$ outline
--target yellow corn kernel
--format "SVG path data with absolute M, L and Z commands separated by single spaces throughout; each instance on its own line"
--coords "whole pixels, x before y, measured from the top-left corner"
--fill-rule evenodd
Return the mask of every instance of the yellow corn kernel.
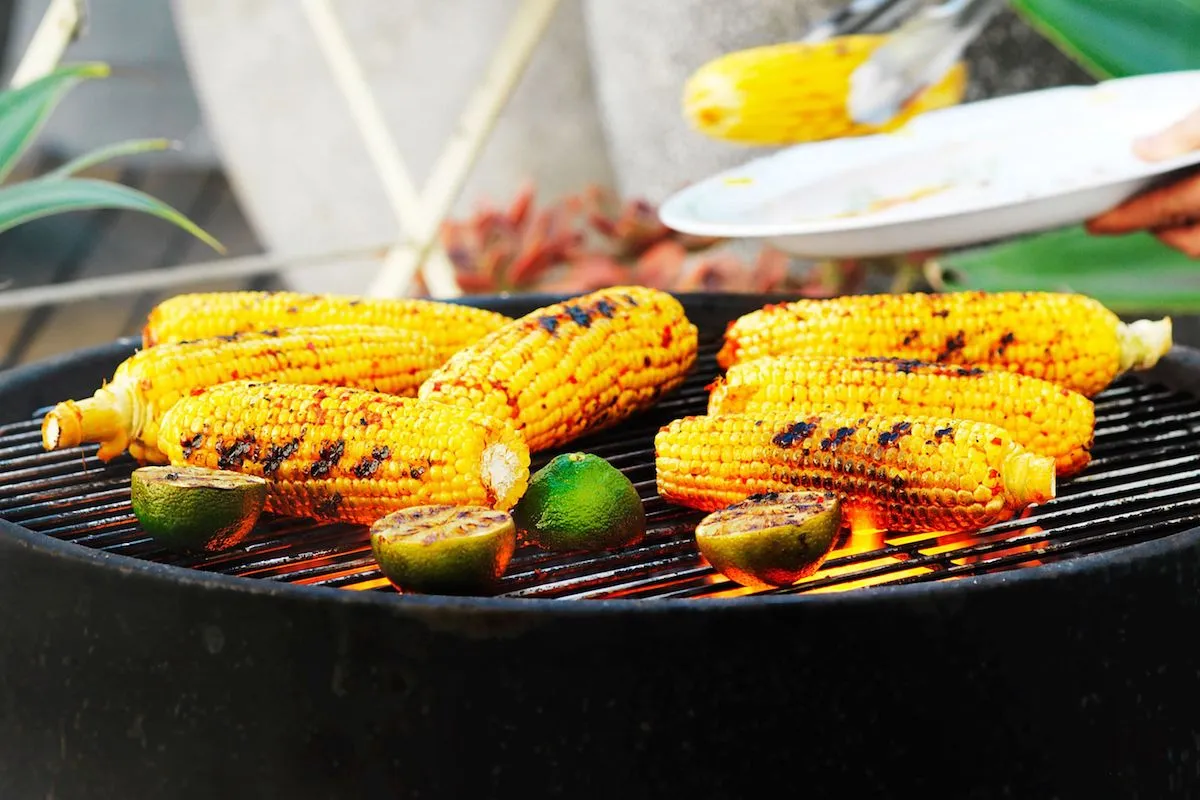
M 508 317 L 488 310 L 452 303 L 420 299 L 371 299 L 345 295 L 246 291 L 182 294 L 162 302 L 151 311 L 142 334 L 144 346 L 277 328 L 304 327 L 335 324 L 354 324 L 390 327 L 425 334 L 444 360 L 458 350 L 510 321 Z
M 680 385 L 696 360 L 697 330 L 688 320 L 680 303 L 668 293 L 644 287 L 628 286 L 609 288 L 539 309 L 514 321 L 457 354 L 425 382 L 418 393 L 421 398 L 477 409 L 515 422 L 533 452 L 557 446 L 606 427 L 652 405 L 659 397 Z
M 505 510 L 512 507 L 528 485 L 529 452 L 523 440 L 510 425 L 464 409 L 353 388 L 233 381 L 199 391 L 178 401 L 162 418 L 159 442 L 170 463 L 236 471 L 269 479 L 267 510 L 280 514 L 368 524 L 394 510 L 425 504 L 482 505 Z
M 137 352 L 118 366 L 110 380 L 90 397 L 58 403 L 42 420 L 43 449 L 54 450 L 77 446 L 85 442 L 101 442 L 98 458 L 107 462 L 127 450 L 142 463 L 166 463 L 157 443 L 159 419 L 179 398 L 195 390 L 229 380 L 253 379 L 363 388 L 398 395 L 415 396 L 420 383 L 443 362 L 424 335 L 404 330 L 365 326 L 334 325 L 252 333 L 160 345 Z
M 953 292 L 863 295 L 769 305 L 741 317 L 728 328 L 717 360 L 722 367 L 763 357 L 783 355 L 828 356 L 885 356 L 949 364 L 988 367 L 1044 379 L 1091 397 L 1103 390 L 1119 375 L 1131 369 L 1148 369 L 1171 347 L 1171 319 L 1125 323 L 1096 300 L 1080 294 L 1041 292 Z
M 851 75 L 886 38 L 878 35 L 852 35 L 814 43 L 795 42 L 757 47 L 726 54 L 702 66 L 685 83 L 682 102 L 683 115 L 696 130 L 717 139 L 757 145 L 781 145 L 886 132 L 897 129 L 920 113 L 960 103 L 966 91 L 967 71 L 961 62 L 950 68 L 939 81 L 917 94 L 896 117 L 881 126 L 856 123 L 847 111 Z
M 1038 454 L 1055 458 L 1058 476 L 1074 475 L 1088 465 L 1094 434 L 1094 405 L 1086 396 L 1046 381 L 1015 373 L 964 366 L 954 366 L 885 357 L 826 357 L 778 356 L 736 364 L 711 389 L 708 414 L 790 412 L 830 410 L 849 414 L 912 415 L 935 417 L 953 417 L 989 423 L 1006 428 L 1018 444 Z
M 657 483 L 660 496 L 669 501 L 709 512 L 763 492 L 816 489 L 834 492 L 842 498 L 848 517 L 883 530 L 909 532 L 973 530 L 1011 518 L 1033 503 L 1045 502 L 1055 496 L 1055 460 L 1026 451 L 1004 429 L 984 423 L 947 418 L 842 414 L 837 413 L 795 414 L 776 412 L 768 414 L 729 414 L 682 418 L 662 428 L 655 438 Z

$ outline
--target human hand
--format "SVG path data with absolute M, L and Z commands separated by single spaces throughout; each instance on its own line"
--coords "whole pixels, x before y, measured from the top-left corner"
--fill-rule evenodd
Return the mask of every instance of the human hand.
M 1200 258 L 1200 172 L 1139 195 L 1088 221 L 1086 230 L 1095 235 L 1114 235 L 1146 230 L 1165 244 L 1189 256 Z M 1134 146 L 1135 155 L 1147 161 L 1160 161 L 1174 158 L 1200 148 L 1200 108 L 1159 133 L 1137 141 Z

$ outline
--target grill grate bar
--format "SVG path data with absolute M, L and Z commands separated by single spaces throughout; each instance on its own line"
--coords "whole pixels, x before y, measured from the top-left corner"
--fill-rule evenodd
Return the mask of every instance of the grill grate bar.
M 27 525 L 36 525 L 38 519 L 60 519 L 62 513 L 84 511 L 99 504 L 104 505 L 108 500 L 129 505 L 129 481 L 116 482 L 113 488 L 98 488 L 85 498 L 69 497 L 58 500 L 49 500 L 26 504 L 7 513 L 9 520 Z

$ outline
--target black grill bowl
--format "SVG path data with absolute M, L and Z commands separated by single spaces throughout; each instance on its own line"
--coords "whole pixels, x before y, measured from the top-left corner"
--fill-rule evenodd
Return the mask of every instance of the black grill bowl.
M 1188 530 L 1129 546 L 1008 572 L 845 592 L 728 598 L 566 601 L 501 598 L 439 598 L 338 590 L 189 570 L 83 547 L 0 520 L 0 797 L 9 798 L 649 797 L 739 798 L 781 789 L 805 797 L 901 797 L 905 791 L 954 798 L 1187 797 L 1200 787 L 1200 658 L 1193 640 L 1200 627 L 1200 531 Z M 120 342 L 0 375 L 0 422 L 27 419 L 41 406 L 90 392 L 130 350 Z M 683 295 L 690 317 L 708 332 L 772 297 Z M 1152 377 L 1186 384 L 1198 374 L 1184 351 Z M 477 300 L 512 315 L 550 298 Z

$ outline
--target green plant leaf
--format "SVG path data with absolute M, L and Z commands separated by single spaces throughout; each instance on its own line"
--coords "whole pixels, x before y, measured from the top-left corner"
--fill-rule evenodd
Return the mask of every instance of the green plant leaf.
M 1102 79 L 1200 68 L 1200 0 L 1012 0 L 1013 7 L 1038 31 L 1098 79 Z
M 226 252 L 222 244 L 174 208 L 140 191 L 113 182 L 91 179 L 70 178 L 53 180 L 37 179 L 10 185 L 0 188 L 0 232 L 35 219 L 66 212 L 104 208 L 132 210 L 155 215 L 184 229 L 222 254 Z
M 20 88 L 0 92 L 0 181 L 6 178 L 42 127 L 57 104 L 68 90 L 84 79 L 104 77 L 110 73 L 107 65 L 99 63 L 85 63 L 62 67 L 47 75 Z
M 109 160 L 119 157 L 145 152 L 178 149 L 178 143 L 168 138 L 130 140 L 99 148 L 69 161 L 56 169 L 37 177 L 41 180 L 52 180 L 65 178 Z
M 947 288 L 993 291 L 1020 290 L 1068 291 L 1091 295 L 1119 314 L 1152 310 L 1176 313 L 1200 313 L 1200 263 L 1162 244 L 1149 234 L 1141 233 L 1113 237 L 1090 235 L 1081 225 L 1004 243 L 946 254 L 938 259 Z

